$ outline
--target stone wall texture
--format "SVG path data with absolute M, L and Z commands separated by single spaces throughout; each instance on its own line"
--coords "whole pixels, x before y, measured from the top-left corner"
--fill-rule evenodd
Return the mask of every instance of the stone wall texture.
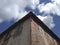
M 30 18 L 28 19 L 22 23 L 20 24 L 12 30 L 6 33 L 0 40 L 0 45 L 58 45 L 58 42 L 47 33 L 36 23 Z

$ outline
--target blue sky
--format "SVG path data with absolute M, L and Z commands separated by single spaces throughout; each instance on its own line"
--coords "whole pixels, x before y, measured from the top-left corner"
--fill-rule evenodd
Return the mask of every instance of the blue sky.
M 0 0 L 0 33 L 2 33 L 4 31 L 13 24 L 17 21 L 23 17 L 30 11 L 31 11 L 36 14 L 36 16 L 44 22 L 56 35 L 60 38 L 60 0 Z

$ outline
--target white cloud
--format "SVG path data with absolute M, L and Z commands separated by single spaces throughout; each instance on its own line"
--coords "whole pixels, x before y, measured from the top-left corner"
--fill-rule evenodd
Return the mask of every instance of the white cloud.
M 60 1 L 58 0 L 51 0 L 53 1 L 46 4 L 42 3 L 43 4 L 39 4 L 38 8 L 40 12 L 43 12 L 47 14 L 54 13 L 52 14 L 57 14 L 57 16 L 60 16 Z
M 43 3 L 39 4 L 38 7 L 37 7 L 40 13 L 44 12 L 43 16 L 44 15 L 48 15 L 44 17 L 43 17 L 37 16 L 43 19 L 42 20 L 49 28 L 53 28 L 55 25 L 53 20 L 53 16 L 49 16 L 51 13 L 55 15 L 56 14 L 58 16 L 60 16 L 60 0 L 51 0 L 51 2 L 45 3 L 47 4 Z
M 4 20 L 0 19 L 0 23 L 4 22 L 2 21 Z
M 38 8 L 40 12 L 49 13 L 51 13 L 51 11 L 54 5 L 51 3 L 45 4 L 43 3 L 39 5 Z
M 24 13 L 25 11 L 24 9 L 27 4 L 26 4 L 27 0 L 0 0 L 0 17 L 2 20 L 11 20 L 13 17 L 15 19 L 18 18 L 18 16 L 21 16 L 20 14 L 22 12 Z M 20 4 L 20 3 L 22 3 Z M 21 4 L 23 4 L 21 5 Z M 24 14 L 22 16 L 23 16 Z
M 39 4 L 39 0 L 0 0 L 0 19 L 5 20 L 11 20 L 13 17 L 14 19 L 23 17 L 25 14 L 25 13 L 29 13 L 23 9 L 25 9 L 25 7 L 29 6 L 30 8 L 35 9 L 38 4 Z
M 50 13 L 51 11 L 49 10 L 52 10 L 52 8 L 56 5 L 51 4 L 53 3 L 44 4 L 40 4 L 39 6 L 39 1 L 41 0 L 0 0 L 0 22 L 1 22 L 5 20 L 9 20 L 9 21 L 14 18 L 14 19 L 19 20 L 20 19 L 28 13 L 25 9 L 24 11 L 25 7 L 27 7 L 27 6 L 34 10 L 36 8 L 37 8 L 38 5 L 38 8 L 40 11 L 41 12 L 45 11 L 43 12 L 48 13 L 46 12 Z M 47 16 L 43 17 L 37 16 L 40 17 L 43 22 L 50 28 L 54 27 L 53 20 L 54 19 L 50 16 Z M 56 10 L 53 9 L 53 11 L 54 13 L 57 13 L 55 12 L 54 11 Z M 58 8 L 57 11 L 59 11 Z
M 29 4 L 29 6 L 33 9 L 37 8 L 37 7 L 39 4 L 40 0 L 31 0 Z
M 20 11 L 19 17 L 18 15 L 17 21 L 25 16 L 25 15 L 29 13 L 30 12 L 23 11 L 21 13 Z
M 51 1 L 56 3 L 59 4 L 60 4 L 60 0 L 51 0 Z
M 19 8 L 18 5 L 15 5 L 15 4 L 14 5 L 7 6 L 2 9 L 2 14 L 0 13 L 1 14 L 0 16 L 2 17 L 2 19 L 9 20 L 13 18 L 17 18 L 18 15 L 19 15 Z M 1 11 L 0 12 L 1 12 Z M 5 16 L 4 16 L 5 15 Z
M 42 16 L 38 15 L 37 17 L 43 21 L 50 29 L 54 28 L 55 25 L 53 21 L 53 17 L 49 15 L 47 16 Z

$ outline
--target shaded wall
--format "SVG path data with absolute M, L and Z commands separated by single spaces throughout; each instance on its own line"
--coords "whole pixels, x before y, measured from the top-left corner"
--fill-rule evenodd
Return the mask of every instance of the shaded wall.
M 30 18 L 31 19 L 28 19 L 22 23 L 20 24 L 12 30 L 7 32 L 7 34 L 6 32 L 4 36 L 3 34 L 3 36 L 0 40 L 0 45 L 58 45 L 58 42 L 53 38 L 46 32 L 37 24 Z
M 30 26 L 31 28 L 30 23 L 30 19 L 29 19 L 24 22 L 20 24 L 16 27 L 15 26 L 15 30 L 14 28 L 13 30 L 6 33 L 3 37 L 2 39 L 1 37 L 0 44 L 1 45 L 30 45 Z

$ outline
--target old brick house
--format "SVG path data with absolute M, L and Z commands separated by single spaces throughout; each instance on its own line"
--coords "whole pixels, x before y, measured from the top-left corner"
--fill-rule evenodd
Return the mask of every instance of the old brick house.
M 60 44 L 60 39 L 46 26 L 41 20 L 36 17 L 36 15 L 35 15 L 31 12 L 25 16 L 20 20 L 14 24 L 5 31 L 0 35 L 0 45 L 60 45 L 59 42 Z

